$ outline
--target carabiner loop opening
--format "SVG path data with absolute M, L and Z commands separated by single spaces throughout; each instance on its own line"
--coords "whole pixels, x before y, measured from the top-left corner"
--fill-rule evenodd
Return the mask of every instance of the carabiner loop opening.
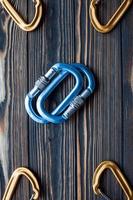
M 32 199 L 37 200 L 39 197 L 39 193 L 40 191 L 38 182 L 36 178 L 30 170 L 26 168 L 22 167 L 21 168 L 17 168 L 13 173 L 9 181 L 7 186 L 3 197 L 2 200 L 11 200 L 12 197 L 17 185 L 19 180 L 21 176 L 25 176 L 30 182 L 32 186 L 33 192 Z
M 41 0 L 34 0 L 35 8 L 35 14 L 33 20 L 32 19 L 31 23 L 26 23 L 24 20 L 11 4 L 8 0 L 0 0 L 1 3 L 4 8 L 11 17 L 16 24 L 23 30 L 29 32 L 29 31 L 33 31 L 38 25 L 41 19 L 42 15 L 42 5 Z
M 124 0 L 122 4 L 121 4 L 117 10 L 111 18 L 106 25 L 102 25 L 99 21 L 97 17 L 97 14 L 96 9 L 97 11 L 97 6 L 100 0 L 91 0 L 90 9 L 89 11 L 90 15 L 90 19 L 93 26 L 97 31 L 103 33 L 107 33 L 111 31 L 117 24 L 125 13 L 133 1 L 133 0 Z
M 127 198 L 127 200 L 133 200 L 133 192 L 126 179 L 118 167 L 114 162 L 110 161 L 105 161 L 101 163 L 96 169 L 93 176 L 93 190 L 96 195 L 99 195 L 103 197 L 107 200 L 108 198 L 108 196 L 104 195 L 99 186 L 100 186 L 100 181 L 101 177 L 105 170 L 110 169 L 113 174 L 121 187 L 125 194 Z

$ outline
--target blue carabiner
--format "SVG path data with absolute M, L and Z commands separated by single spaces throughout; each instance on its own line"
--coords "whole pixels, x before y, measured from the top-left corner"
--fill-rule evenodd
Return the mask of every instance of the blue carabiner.
M 35 100 L 35 104 L 36 104 L 36 98 L 42 93 L 47 93 L 47 96 L 58 86 L 61 81 L 65 79 L 66 75 L 67 77 L 69 73 L 72 68 L 72 66 L 67 64 L 56 64 L 43 76 L 37 81 L 36 82 L 34 88 L 26 95 L 25 102 L 25 107 L 27 112 L 31 118 L 35 121 L 39 123 L 43 123 L 45 124 L 49 122 L 39 114 L 38 109 L 37 111 L 36 106 L 37 105 L 33 105 Z M 83 84 L 83 80 L 81 75 L 75 68 L 73 71 L 73 74 L 76 80 L 76 84 L 72 91 L 71 92 L 58 106 L 52 113 L 57 114 L 59 114 L 64 111 L 64 107 L 66 108 L 70 103 L 73 98 L 81 91 Z M 44 91 L 44 92 L 41 91 L 45 90 Z M 58 71 L 57 69 L 58 67 Z
M 45 108 L 44 105 L 45 100 L 46 100 L 49 95 L 50 90 L 49 86 L 40 94 L 37 100 L 37 109 L 39 113 L 43 118 L 49 122 L 57 124 L 60 123 L 64 122 L 66 120 L 77 110 L 84 104 L 84 102 L 88 96 L 90 96 L 91 93 L 93 93 L 95 86 L 95 80 L 93 74 L 88 69 L 88 68 L 83 65 L 79 64 L 72 64 L 73 68 L 69 68 L 69 72 L 74 75 L 74 74 L 75 67 L 82 73 L 85 75 L 88 81 L 88 87 L 79 95 L 78 96 L 76 95 L 72 96 L 75 98 L 71 98 L 71 103 L 66 102 L 64 103 L 63 101 L 64 108 L 63 110 L 61 103 L 55 110 L 54 110 L 52 114 L 48 113 Z M 59 64 L 52 67 L 57 71 L 60 70 L 60 65 L 62 65 L 63 64 Z M 59 114 L 62 112 L 62 113 L 60 116 Z M 64 110 L 64 113 L 63 111 Z
M 81 86 L 80 83 L 80 81 L 83 80 L 81 74 L 74 68 L 70 65 L 69 64 L 69 68 L 67 64 L 59 63 L 51 67 L 57 72 L 61 71 L 59 70 L 64 70 L 68 72 L 74 76 L 76 80 L 76 84 L 72 91 L 69 94 L 61 103 L 56 109 L 56 113 L 59 115 L 55 115 L 55 112 L 51 113 L 53 114 L 47 112 L 44 106 L 44 103 L 45 101 L 51 93 L 51 84 L 49 84 L 45 90 L 40 94 L 37 100 L 37 110 L 39 113 L 46 121 L 57 124 L 63 122 L 64 120 L 64 119 L 61 114 L 60 116 L 59 114 L 65 110 L 73 99 L 78 95 L 75 92 L 75 90 L 80 84 L 81 88 L 82 88 L 83 84 Z M 76 75 L 78 75 L 79 73 L 80 77 Z M 78 94 L 80 92 L 79 90 Z

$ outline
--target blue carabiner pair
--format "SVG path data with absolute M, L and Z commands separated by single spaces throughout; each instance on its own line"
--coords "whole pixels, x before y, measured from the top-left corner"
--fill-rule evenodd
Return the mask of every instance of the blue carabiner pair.
M 28 94 L 25 99 L 25 105 L 27 112 L 32 119 L 37 122 L 40 123 L 46 124 L 50 122 L 56 124 L 57 124 L 61 123 L 65 121 L 83 105 L 87 97 L 92 93 L 93 93 L 95 86 L 95 82 L 93 74 L 88 70 L 88 68 L 81 64 L 68 64 L 58 63 L 53 66 L 45 75 L 46 76 L 41 76 L 39 80 L 37 81 L 36 82 L 34 87 Z M 74 87 L 70 93 L 68 95 L 56 108 L 52 113 L 48 113 L 45 108 L 45 102 L 48 97 L 53 91 L 69 74 L 73 75 L 76 81 L 76 83 Z M 79 96 L 79 94 L 83 87 L 83 78 L 82 74 L 85 75 L 88 81 L 88 86 Z

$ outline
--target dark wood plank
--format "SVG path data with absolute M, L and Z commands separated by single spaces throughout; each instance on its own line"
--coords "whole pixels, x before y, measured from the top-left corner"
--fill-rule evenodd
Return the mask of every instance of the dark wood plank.
M 121 89 L 118 87 L 121 87 L 121 69 L 118 74 L 118 70 L 121 66 L 120 65 L 121 56 L 119 50 L 121 44 L 120 41 L 120 29 L 118 28 L 113 32 L 106 35 L 100 34 L 95 31 L 90 26 L 90 39 L 89 37 L 90 49 L 86 49 L 88 57 L 87 63 L 91 66 L 94 71 L 96 75 L 98 84 L 97 91 L 91 101 L 91 102 L 88 101 L 83 117 L 84 125 L 83 123 L 82 129 L 79 129 L 81 126 L 78 122 L 79 137 L 80 135 L 79 143 L 80 155 L 79 153 L 81 174 L 80 182 L 81 198 L 78 199 L 93 199 L 94 195 L 92 191 L 92 177 L 94 169 L 99 162 L 109 159 L 114 160 L 121 161 L 121 154 L 120 156 L 121 149 L 121 143 L 118 144 L 118 139 L 122 140 L 121 139 L 121 135 L 118 133 L 121 132 L 121 104 L 118 108 L 118 104 L 121 100 Z M 110 10 L 114 11 L 112 10 L 118 5 L 115 1 L 113 5 L 107 4 L 106 13 L 102 12 L 102 18 L 107 18 L 107 12 L 110 17 Z M 111 189 L 110 184 L 108 184 L 108 192 L 112 194 L 112 200 L 116 196 L 116 192 L 113 192 L 114 188 Z M 120 195 L 117 191 L 117 196 L 119 199 Z M 80 119 L 79 117 L 79 122 L 81 121 L 82 116 Z M 83 13 L 85 12 L 83 9 Z
M 36 146 L 34 149 L 34 154 L 31 153 L 30 162 L 30 166 L 38 171 L 38 175 L 40 176 L 43 190 L 42 199 L 76 199 L 76 188 L 75 165 L 76 161 L 75 138 L 75 116 L 73 119 L 65 124 L 57 126 L 52 125 L 42 126 L 39 125 L 30 120 L 29 123 L 29 134 L 30 144 L 31 148 L 37 144 L 38 148 Z M 30 89 L 33 85 L 33 82 L 43 73 L 44 73 L 48 70 L 50 66 L 57 62 L 71 62 L 72 58 L 74 62 L 74 42 L 73 38 L 75 37 L 74 28 L 74 21 L 70 17 L 74 18 L 74 2 L 70 1 L 55 1 L 49 1 L 44 5 L 46 8 L 46 13 L 44 22 L 42 25 L 41 30 L 36 32 L 38 35 L 38 41 L 33 41 L 35 35 L 31 34 L 29 37 L 29 49 L 34 49 L 34 46 L 36 46 L 36 50 L 34 50 L 32 56 L 36 59 L 31 59 L 29 54 L 29 77 L 33 77 L 36 76 L 35 79 L 29 79 L 30 83 Z M 62 88 L 58 90 L 58 94 L 54 93 L 51 98 L 53 105 L 57 104 L 60 100 L 64 98 L 68 92 L 69 87 L 73 87 L 73 82 L 70 78 L 67 83 Z M 35 159 L 38 164 L 35 166 Z M 38 157 L 33 156 L 38 154 Z M 70 7 L 70 10 L 66 9 Z M 40 50 L 38 53 L 38 48 Z M 67 25 L 70 24 L 70 27 Z M 37 153 L 40 152 L 40 155 Z
M 125 171 L 125 175 L 126 174 L 130 184 L 133 185 L 133 175 L 131 167 L 133 163 L 133 159 L 132 155 L 133 149 L 132 143 L 133 139 L 132 131 L 133 133 L 133 31 L 131 27 L 132 25 L 131 20 L 132 22 L 133 12 L 132 13 L 133 5 L 127 14 L 126 16 L 127 17 L 123 19 L 122 36 L 122 67 L 123 69 L 122 74 L 123 94 L 123 142 L 122 146 L 123 150 L 123 170 Z

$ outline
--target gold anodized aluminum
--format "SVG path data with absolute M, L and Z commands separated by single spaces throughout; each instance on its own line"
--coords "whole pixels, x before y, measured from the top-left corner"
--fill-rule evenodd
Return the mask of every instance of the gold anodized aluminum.
M 32 186 L 33 192 L 32 198 L 31 199 L 37 200 L 39 197 L 39 185 L 37 180 L 33 174 L 29 169 L 22 167 L 21 168 L 17 168 L 13 173 L 9 181 L 7 186 L 3 197 L 2 200 L 11 200 L 13 196 L 15 190 L 19 180 L 22 177 L 20 176 L 25 176 L 30 182 Z
M 30 22 L 32 23 L 26 23 L 22 17 L 20 15 L 15 9 L 12 5 L 8 0 L 0 0 L 1 3 L 4 8 L 14 21 L 22 30 L 29 32 L 29 31 L 33 31 L 38 25 L 41 19 L 42 15 L 42 4 L 40 0 L 34 0 L 35 8 L 35 15 L 32 21 Z
M 97 31 L 103 33 L 107 33 L 111 31 L 116 25 L 120 20 L 127 10 L 133 1 L 133 0 L 124 0 L 123 2 L 111 18 L 108 22 L 107 24 L 103 25 L 100 23 L 97 17 L 97 13 L 96 12 L 97 8 L 97 4 L 98 4 L 100 0 L 91 0 L 90 9 L 90 19 L 93 26 Z
M 110 169 L 113 174 L 121 187 L 125 194 L 127 198 L 127 200 L 133 200 L 133 192 L 126 179 L 119 168 L 114 162 L 110 161 L 105 161 L 101 163 L 96 169 L 93 176 L 93 189 L 95 194 L 97 195 L 101 195 L 103 194 L 102 191 L 101 192 L 99 185 L 100 187 L 100 179 L 104 171 Z

